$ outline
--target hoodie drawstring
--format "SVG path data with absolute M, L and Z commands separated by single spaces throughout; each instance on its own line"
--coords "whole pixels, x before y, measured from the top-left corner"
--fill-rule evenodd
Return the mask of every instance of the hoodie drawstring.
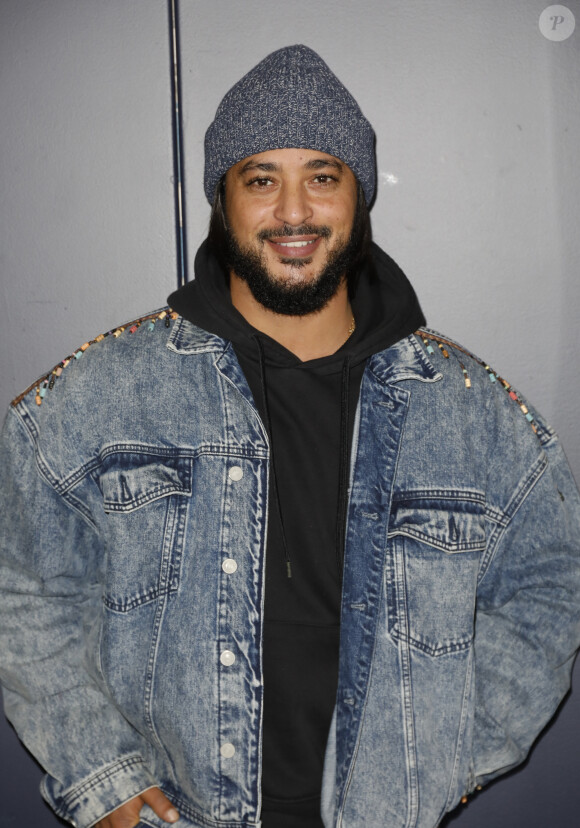
M 266 376 L 266 370 L 263 346 L 258 335 L 254 334 L 253 337 L 257 345 L 259 357 L 260 377 L 262 396 L 265 418 L 265 425 L 270 443 L 270 453 L 273 484 L 273 491 L 281 529 L 282 541 L 287 577 L 292 578 L 291 560 L 285 531 L 278 485 L 278 480 L 277 476 L 270 414 L 268 402 Z
M 338 495 L 335 534 L 335 550 L 337 566 L 340 579 L 342 582 L 345 539 L 346 516 L 348 501 L 349 467 L 349 408 L 351 356 L 346 356 L 342 366 L 341 389 L 341 413 L 339 454 Z M 274 446 L 266 380 L 266 365 L 263 345 L 258 334 L 253 334 L 257 346 L 259 358 L 260 382 L 266 429 L 270 443 L 270 458 L 275 504 L 281 529 L 282 544 L 287 577 L 292 578 L 291 557 L 286 535 L 280 498 Z

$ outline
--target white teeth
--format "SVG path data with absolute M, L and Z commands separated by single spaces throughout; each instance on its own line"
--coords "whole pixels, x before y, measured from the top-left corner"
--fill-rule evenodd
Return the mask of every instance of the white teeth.
M 312 243 L 313 239 L 308 241 L 304 241 L 284 242 L 277 243 L 282 246 L 289 247 L 293 247 L 297 248 L 300 247 L 304 247 Z

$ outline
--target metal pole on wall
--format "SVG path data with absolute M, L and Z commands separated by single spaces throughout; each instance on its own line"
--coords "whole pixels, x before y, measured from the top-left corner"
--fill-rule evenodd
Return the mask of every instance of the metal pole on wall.
M 179 288 L 188 281 L 187 254 L 185 231 L 185 207 L 183 195 L 183 189 L 182 125 L 180 105 L 181 96 L 180 71 L 179 17 L 178 0 L 169 0 L 168 6 L 170 18 L 171 57 L 172 69 L 172 91 L 173 113 L 172 123 L 173 135 L 174 186 L 175 200 L 177 263 L 177 283 Z

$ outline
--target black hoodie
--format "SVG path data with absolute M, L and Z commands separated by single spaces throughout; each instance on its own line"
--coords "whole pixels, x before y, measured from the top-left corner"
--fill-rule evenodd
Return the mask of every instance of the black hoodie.
M 195 278 L 167 299 L 172 308 L 195 325 L 231 341 L 270 437 L 272 460 L 272 495 L 269 502 L 263 656 L 264 686 L 262 828 L 323 828 L 319 815 L 321 779 L 325 748 L 337 688 L 342 564 L 350 448 L 355 411 L 366 360 L 371 355 L 386 348 L 425 323 L 412 286 L 397 265 L 376 244 L 371 246 L 371 262 L 361 272 L 352 305 L 357 329 L 334 355 L 303 362 L 273 339 L 252 327 L 231 303 L 227 278 L 205 241 L 195 259 Z

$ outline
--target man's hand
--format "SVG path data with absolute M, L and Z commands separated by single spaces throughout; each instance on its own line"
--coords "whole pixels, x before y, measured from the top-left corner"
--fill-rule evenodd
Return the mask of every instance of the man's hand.
M 139 815 L 142 807 L 145 803 L 153 810 L 158 817 L 169 823 L 174 823 L 180 818 L 178 813 L 168 798 L 163 794 L 159 788 L 151 788 L 122 805 L 96 824 L 93 828 L 133 828 L 139 824 Z

